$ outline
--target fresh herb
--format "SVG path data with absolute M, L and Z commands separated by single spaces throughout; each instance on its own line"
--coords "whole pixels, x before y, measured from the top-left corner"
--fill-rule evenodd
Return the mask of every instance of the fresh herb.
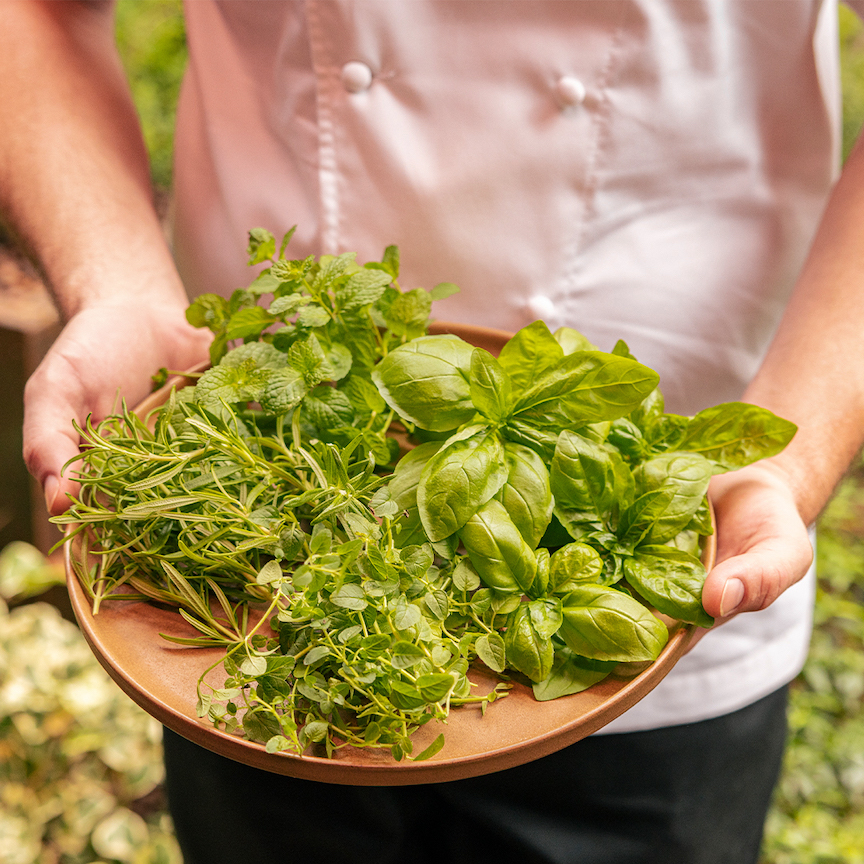
M 397 249 L 361 267 L 352 254 L 287 260 L 290 231 L 279 245 L 269 231 L 254 229 L 248 247 L 250 265 L 267 264 L 248 288 L 227 298 L 203 294 L 188 309 L 189 322 L 213 330 L 212 366 L 193 386 L 172 394 L 151 425 L 127 411 L 81 430 L 80 495 L 60 521 L 81 544 L 74 566 L 94 605 L 131 594 L 174 606 L 200 634 L 177 642 L 225 648 L 226 683 L 218 690 L 199 680 L 199 713 L 223 728 L 263 743 L 270 752 L 319 748 L 329 755 L 342 746 L 388 748 L 394 758 L 428 759 L 442 747 L 443 737 L 414 757 L 411 734 L 424 723 L 445 718 L 453 705 L 488 704 L 507 693 L 509 677 L 525 676 L 541 701 L 580 691 L 607 676 L 618 664 L 656 660 L 669 632 L 649 607 L 682 621 L 711 626 L 699 600 L 705 572 L 699 558 L 701 540 L 712 531 L 705 491 L 711 475 L 780 451 L 795 427 L 756 406 L 729 404 L 687 418 L 664 413 L 656 373 L 636 361 L 621 342 L 611 354 L 599 351 L 578 332 L 535 323 L 518 332 L 496 357 L 453 336 L 425 336 L 432 300 L 455 291 L 453 284 L 401 291 Z M 488 694 L 474 694 L 467 672 L 478 661 L 501 675 L 500 684 Z

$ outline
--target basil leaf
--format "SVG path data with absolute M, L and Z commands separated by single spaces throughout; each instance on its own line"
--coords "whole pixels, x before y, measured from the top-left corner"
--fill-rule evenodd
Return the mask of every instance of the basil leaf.
M 559 634 L 569 648 L 579 655 L 597 660 L 626 661 L 656 660 L 669 638 L 666 626 L 638 601 L 622 591 L 598 585 L 583 584 L 563 598 L 563 620 Z
M 554 655 L 554 648 L 550 637 L 542 635 L 537 629 L 534 617 L 526 604 L 521 604 L 509 618 L 504 638 L 506 657 L 509 666 L 521 672 L 533 681 L 538 682 L 546 678 L 551 671 Z
M 459 536 L 475 569 L 485 585 L 498 591 L 508 593 L 524 593 L 532 587 L 537 571 L 537 564 L 535 555 L 509 517 L 502 504 L 493 499 L 478 509 L 467 521 L 460 531 Z
M 647 494 L 655 493 L 651 505 L 636 513 L 639 508 L 639 498 L 622 517 L 620 535 L 625 536 L 632 524 L 638 531 L 640 526 L 649 526 L 647 532 L 643 532 L 645 542 L 662 543 L 672 538 L 689 524 L 693 516 L 703 503 L 710 479 L 714 472 L 712 464 L 701 455 L 689 453 L 668 453 L 653 458 L 641 464 L 634 473 L 637 490 Z
M 592 350 L 598 350 L 597 346 L 592 343 L 581 333 L 573 328 L 565 327 L 561 327 L 554 332 L 554 337 L 561 347 L 565 356 L 579 351 Z
M 674 618 L 704 627 L 711 627 L 715 621 L 702 608 L 701 596 L 706 574 L 705 568 L 697 558 L 679 549 L 664 545 L 644 545 L 637 549 L 633 558 L 625 559 L 623 566 L 626 580 L 635 590 L 659 611 Z
M 435 431 L 451 430 L 471 420 L 477 412 L 470 398 L 469 371 L 474 348 L 456 336 L 443 335 L 417 338 L 391 351 L 372 371 L 372 379 L 389 406 L 412 423 L 424 429 Z
M 542 702 L 581 692 L 606 678 L 618 664 L 613 661 L 591 660 L 577 655 L 565 648 L 557 648 L 550 675 L 544 681 L 533 683 L 533 693 L 536 700 Z
M 472 355 L 470 370 L 469 387 L 470 397 L 476 409 L 488 419 L 494 422 L 504 421 L 512 406 L 511 383 L 509 377 L 500 364 L 489 352 L 476 348 Z
M 766 409 L 746 403 L 734 402 L 719 405 L 703 410 L 689 420 L 683 437 L 676 449 L 697 452 L 716 463 L 722 470 L 733 470 L 758 460 L 776 455 L 790 442 L 797 429 L 795 424 L 779 417 Z
M 421 520 L 430 540 L 436 542 L 452 535 L 462 527 L 477 509 L 491 499 L 506 482 L 507 476 L 503 445 L 496 431 L 484 426 L 473 426 L 450 438 L 429 461 L 423 471 L 417 491 L 417 503 Z
M 576 542 L 562 547 L 552 554 L 550 558 L 550 590 L 556 594 L 568 593 L 578 587 L 581 582 L 598 582 L 603 572 L 603 562 L 598 553 L 590 546 L 584 543 Z
M 562 522 L 566 524 L 568 514 L 573 518 L 574 513 L 596 514 L 604 521 L 608 519 L 616 505 L 632 498 L 634 481 L 631 473 L 618 453 L 602 445 L 597 444 L 576 433 L 564 431 L 560 434 L 552 463 L 550 475 L 551 490 L 555 501 L 555 513 Z
M 508 472 L 506 481 L 496 496 L 500 500 L 527 543 L 533 548 L 537 547 L 552 518 L 553 502 L 549 473 L 541 457 L 533 450 L 516 443 L 505 441 L 503 447 Z
M 526 603 L 530 615 L 533 627 L 540 636 L 544 638 L 550 637 L 556 633 L 560 627 L 563 619 L 562 603 L 559 598 L 539 598 Z
M 398 462 L 388 484 L 391 498 L 402 512 L 402 516 L 394 524 L 395 538 L 398 547 L 403 548 L 407 546 L 422 544 L 428 540 L 421 522 L 417 506 L 417 488 L 423 471 L 428 461 L 441 447 L 443 442 L 427 442 L 412 449 Z
M 615 419 L 631 412 L 657 384 L 659 377 L 656 372 L 634 361 L 597 351 L 581 351 L 566 356 L 555 366 L 547 370 L 520 396 L 512 415 L 523 421 L 542 427 L 573 428 L 583 424 Z
M 519 393 L 526 390 L 542 375 L 549 369 L 557 365 L 564 358 L 564 352 L 543 321 L 535 321 L 517 332 L 503 347 L 498 358 L 501 365 L 510 378 L 514 392 Z

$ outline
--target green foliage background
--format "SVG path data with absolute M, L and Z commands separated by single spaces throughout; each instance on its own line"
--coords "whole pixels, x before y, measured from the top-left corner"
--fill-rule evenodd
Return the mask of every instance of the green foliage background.
M 39 686 L 40 709 L 28 721 L 10 700 L 0 698 L 0 846 L 15 864 L 83 864 L 94 860 L 143 864 L 179 861 L 160 799 L 142 809 L 139 795 L 152 793 L 160 776 L 158 745 L 149 719 L 108 682 L 78 635 L 43 604 L 10 613 L 0 601 L 0 651 L 6 666 L 0 674 L 0 696 L 15 689 L 16 675 L 31 688 Z M 790 741 L 783 774 L 768 822 L 761 864 L 864 864 L 864 483 L 864 465 L 856 464 L 820 521 L 818 535 L 819 581 L 815 631 L 807 667 L 794 685 L 790 713 Z M 187 55 L 180 0 L 118 0 L 117 36 L 151 157 L 154 185 L 163 197 L 171 185 L 174 110 Z M 864 27 L 852 13 L 841 7 L 840 22 L 844 116 L 844 157 L 864 120 Z M 28 571 L 40 586 L 46 578 L 42 560 L 12 572 L 8 556 L 0 591 L 5 597 L 27 590 Z M 47 686 L 45 676 L 35 677 L 48 638 L 54 639 L 66 665 L 53 678 L 55 685 Z M 73 697 L 84 681 L 100 707 L 79 710 Z M 107 728 L 120 729 L 114 739 L 106 734 Z

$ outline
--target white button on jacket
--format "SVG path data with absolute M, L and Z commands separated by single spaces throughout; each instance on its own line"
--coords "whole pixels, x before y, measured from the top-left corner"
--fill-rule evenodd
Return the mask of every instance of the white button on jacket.
M 587 94 L 586 88 L 582 81 L 574 76 L 566 75 L 558 79 L 555 86 L 555 91 L 560 105 L 565 108 L 578 106 L 584 102 Z
M 342 67 L 341 76 L 342 83 L 347 91 L 351 93 L 359 93 L 368 90 L 372 83 L 373 79 L 373 75 L 372 71 L 368 65 L 359 61 L 352 61 L 347 63 Z

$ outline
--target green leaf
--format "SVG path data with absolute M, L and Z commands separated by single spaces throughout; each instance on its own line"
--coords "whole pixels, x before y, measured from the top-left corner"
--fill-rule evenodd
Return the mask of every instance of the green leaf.
M 638 547 L 633 558 L 625 559 L 623 566 L 626 580 L 635 590 L 659 611 L 676 619 L 710 628 L 715 621 L 704 611 L 701 601 L 702 590 L 706 576 L 705 568 L 697 558 L 681 550 L 665 545 L 646 545 Z
M 642 463 L 634 472 L 637 494 L 641 495 L 622 516 L 619 536 L 625 537 L 629 533 L 649 543 L 663 543 L 671 539 L 688 525 L 704 500 L 713 471 L 711 463 L 700 455 L 688 453 L 670 453 L 660 455 Z
M 521 594 L 532 588 L 537 572 L 537 561 L 533 552 L 509 517 L 502 504 L 493 499 L 478 509 L 460 530 L 459 535 L 473 565 L 485 585 L 500 592 Z
M 234 349 L 225 355 L 219 365 L 207 370 L 198 381 L 195 388 L 195 397 L 198 402 L 206 406 L 218 405 L 222 402 L 231 403 L 245 401 L 259 401 L 275 370 L 284 367 L 287 362 L 284 355 L 267 343 L 259 342 L 252 342 Z
M 384 316 L 388 327 L 395 335 L 413 339 L 422 335 L 426 330 L 431 310 L 431 298 L 428 292 L 419 288 L 397 295 Z
M 656 372 L 634 361 L 597 351 L 581 351 L 566 356 L 558 364 L 544 372 L 518 399 L 512 415 L 524 422 L 540 427 L 573 428 L 590 423 L 615 419 L 632 411 L 657 384 L 659 377 Z
M 265 710 L 258 711 L 248 710 L 243 718 L 243 730 L 249 739 L 257 742 L 264 743 L 282 731 L 278 721 L 272 714 Z
M 259 571 L 256 577 L 256 582 L 262 585 L 269 584 L 281 580 L 283 577 L 282 569 L 278 561 L 272 560 L 266 563 Z
M 791 440 L 797 429 L 796 425 L 775 415 L 766 409 L 746 403 L 734 402 L 719 405 L 703 410 L 689 420 L 683 437 L 676 449 L 696 452 L 714 462 L 724 470 L 732 470 L 775 455 L 782 451 Z
M 307 387 L 303 378 L 299 372 L 289 366 L 274 371 L 269 377 L 259 397 L 259 401 L 264 411 L 278 416 L 286 414 L 298 405 L 308 393 Z
M 596 660 L 621 661 L 655 661 L 668 640 L 668 631 L 664 624 L 638 601 L 622 591 L 599 585 L 583 584 L 563 598 L 563 620 L 559 633 L 569 648 L 577 654 Z
M 310 650 L 303 658 L 303 664 L 306 666 L 312 666 L 329 656 L 331 652 L 329 647 L 326 645 L 317 645 Z
M 443 591 L 437 590 L 424 595 L 424 603 L 436 619 L 442 621 L 447 618 L 449 611 L 448 595 Z
M 424 528 L 430 540 L 435 542 L 450 536 L 460 529 L 476 511 L 496 494 L 506 481 L 507 475 L 503 444 L 495 431 L 483 426 L 473 426 L 454 436 L 430 459 L 423 470 L 417 490 L 418 511 Z
M 550 558 L 550 590 L 556 594 L 568 593 L 578 587 L 581 582 L 599 582 L 603 569 L 603 563 L 598 553 L 590 546 L 584 543 L 576 542 L 565 545 L 553 553 Z
M 312 328 L 323 327 L 331 320 L 331 316 L 328 310 L 319 305 L 313 304 L 309 304 L 301 308 L 298 313 L 296 320 L 297 324 L 305 327 Z
M 498 633 L 485 633 L 478 637 L 474 645 L 477 655 L 483 663 L 493 671 L 498 673 L 503 672 L 506 667 L 506 649 L 504 641 Z
M 594 514 L 604 520 L 608 519 L 615 505 L 631 497 L 633 482 L 629 471 L 618 453 L 572 432 L 566 431 L 561 432 L 552 462 L 550 477 L 551 490 L 555 501 L 555 513 L 562 522 L 566 520 L 565 513 L 572 512 Z
M 294 225 L 284 234 L 279 251 L 279 258 L 282 258 L 287 247 L 295 233 L 298 226 Z
M 247 256 L 249 265 L 254 265 L 275 257 L 276 255 L 275 237 L 267 230 L 259 227 L 251 229 L 248 234 Z
M 533 692 L 536 700 L 542 702 L 581 692 L 606 678 L 618 664 L 613 661 L 590 660 L 574 654 L 567 649 L 560 649 L 556 651 L 550 675 L 541 682 L 534 683 Z
M 265 674 L 267 670 L 267 661 L 266 657 L 255 655 L 251 655 L 244 658 L 240 666 L 240 671 L 245 675 L 252 677 L 257 677 Z
M 302 307 L 310 303 L 312 298 L 298 293 L 292 293 L 275 298 L 267 310 L 269 314 L 275 318 L 284 319 L 294 314 Z
M 337 310 L 352 310 L 375 303 L 381 296 L 392 280 L 389 273 L 379 270 L 362 269 L 354 273 L 343 283 L 336 286 L 334 292 Z
M 445 299 L 448 297 L 460 292 L 460 288 L 452 282 L 440 282 L 433 287 L 430 292 L 430 297 L 433 302 L 436 301 Z
M 406 640 L 400 640 L 393 643 L 390 649 L 390 657 L 393 667 L 397 669 L 405 669 L 415 665 L 426 659 L 426 655 L 419 646 Z
M 476 570 L 468 558 L 463 558 L 454 569 L 452 575 L 452 580 L 454 588 L 462 591 L 471 592 L 480 587 L 481 582 Z
M 326 361 L 329 367 L 329 374 L 330 380 L 337 381 L 341 381 L 350 372 L 353 362 L 353 357 L 350 350 L 344 345 L 336 343 L 325 351 L 325 355 Z
M 521 604 L 509 619 L 504 638 L 507 662 L 509 666 L 521 672 L 534 682 L 542 681 L 550 674 L 554 657 L 554 649 L 550 637 L 542 635 L 537 629 L 534 618 L 531 614 L 527 604 Z
M 469 371 L 474 348 L 456 336 L 443 335 L 417 338 L 391 351 L 373 370 L 372 379 L 389 406 L 412 423 L 424 429 L 435 431 L 451 430 L 471 420 L 477 412 L 470 398 Z
M 550 637 L 556 633 L 560 627 L 563 619 L 562 602 L 559 598 L 542 598 L 529 601 L 526 605 L 535 631 L 543 638 Z
M 397 680 L 391 682 L 390 687 L 391 687 L 390 698 L 394 705 L 401 710 L 410 711 L 424 706 L 427 702 L 416 687 Z
M 210 293 L 198 296 L 187 309 L 185 315 L 188 322 L 193 326 L 199 328 L 206 327 L 215 333 L 223 331 L 228 317 L 227 302 L 223 297 Z
M 554 336 L 555 340 L 560 344 L 565 355 L 573 354 L 578 351 L 594 351 L 598 350 L 597 346 L 590 342 L 585 336 L 575 329 L 567 327 L 561 327 L 555 331 Z
M 502 422 L 507 416 L 512 406 L 511 382 L 500 363 L 488 352 L 476 347 L 472 355 L 470 370 L 469 389 L 471 400 L 479 412 L 493 422 Z
M 429 673 L 417 677 L 416 686 L 426 701 L 431 703 L 439 702 L 447 696 L 451 691 L 455 683 L 454 677 L 450 674 L 446 673 Z
M 258 335 L 277 320 L 258 305 L 241 309 L 232 316 L 227 325 L 225 337 L 229 341 Z
M 427 760 L 438 753 L 443 748 L 445 741 L 444 734 L 440 733 L 431 744 L 415 757 L 411 758 L 414 762 Z
M 558 365 L 564 357 L 564 353 L 560 345 L 553 336 L 544 322 L 536 321 L 517 332 L 504 346 L 498 358 L 501 365 L 511 380 L 514 393 L 521 393 L 527 390 L 550 369 Z
M 401 602 L 397 607 L 394 613 L 393 621 L 396 628 L 403 631 L 411 628 L 420 623 L 422 617 L 422 613 L 418 607 L 411 603 L 404 601 L 404 598 L 400 598 Z
M 345 583 L 330 594 L 330 602 L 339 607 L 357 611 L 365 609 L 368 604 L 365 591 L 359 584 L 351 583 Z
M 287 362 L 301 374 L 307 387 L 311 389 L 329 376 L 331 370 L 319 341 L 313 333 L 309 336 L 292 344 L 287 354 Z
M 327 385 L 322 385 L 314 389 L 305 399 L 304 406 L 305 417 L 321 432 L 351 425 L 354 419 L 354 411 L 350 401 L 345 393 Z
M 532 449 L 510 441 L 504 441 L 504 454 L 508 472 L 506 481 L 496 496 L 502 503 L 529 546 L 536 548 L 551 521 L 553 510 L 553 500 L 549 472 L 542 458 Z

